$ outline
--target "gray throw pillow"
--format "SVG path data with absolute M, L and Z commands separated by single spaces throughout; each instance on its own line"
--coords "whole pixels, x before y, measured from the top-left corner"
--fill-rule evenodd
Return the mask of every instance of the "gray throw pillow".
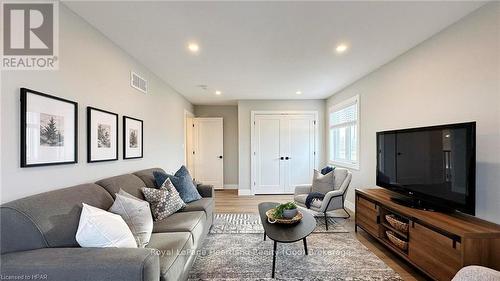
M 155 188 L 148 188 L 144 187 L 141 189 L 147 201 L 151 204 L 151 208 L 155 221 L 159 221 L 164 219 L 181 209 L 185 207 L 186 205 L 173 185 L 170 179 L 167 178 L 159 189 Z
M 120 215 L 129 227 L 137 242 L 137 247 L 145 247 L 149 242 L 153 228 L 153 221 L 149 203 L 133 196 L 120 189 L 119 193 L 116 193 L 116 198 L 112 206 L 110 207 L 109 212 Z
M 334 173 L 335 172 L 331 171 L 325 175 L 322 175 L 319 171 L 315 170 L 314 171 L 313 182 L 311 190 L 313 192 L 318 192 L 324 194 L 325 194 L 330 191 L 334 191 Z

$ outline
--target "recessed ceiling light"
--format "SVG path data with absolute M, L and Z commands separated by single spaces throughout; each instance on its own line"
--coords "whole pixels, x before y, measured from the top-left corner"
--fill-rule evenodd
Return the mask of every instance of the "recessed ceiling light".
M 341 53 L 345 52 L 348 48 L 349 47 L 345 44 L 339 44 L 338 46 L 337 44 L 336 51 L 337 53 Z
M 195 43 L 189 43 L 187 47 L 188 47 L 189 51 L 191 51 L 193 53 L 198 53 L 199 49 L 199 45 Z
M 296 91 L 297 96 L 298 95 L 301 95 L 303 93 L 300 91 Z
M 221 95 L 223 93 L 220 91 L 215 91 L 216 96 L 217 95 Z

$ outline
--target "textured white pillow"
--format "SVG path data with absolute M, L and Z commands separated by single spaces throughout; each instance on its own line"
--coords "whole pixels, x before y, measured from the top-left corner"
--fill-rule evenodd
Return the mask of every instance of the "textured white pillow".
M 139 247 L 145 247 L 149 242 L 153 228 L 153 220 L 149 203 L 133 196 L 120 189 L 119 193 L 116 193 L 116 198 L 114 204 L 110 207 L 109 212 L 120 215 L 127 224 L 135 238 Z
M 100 209 L 83 203 L 83 205 L 78 228 L 76 235 L 76 239 L 81 247 L 98 247 L 137 248 L 137 245 L 133 235 L 129 228 L 121 216 Z
M 314 169 L 313 181 L 311 190 L 313 191 L 311 192 L 318 192 L 324 194 L 325 194 L 330 191 L 334 190 L 335 177 L 334 176 L 334 171 L 331 171 L 325 175 L 322 175 L 319 171 L 315 170 Z

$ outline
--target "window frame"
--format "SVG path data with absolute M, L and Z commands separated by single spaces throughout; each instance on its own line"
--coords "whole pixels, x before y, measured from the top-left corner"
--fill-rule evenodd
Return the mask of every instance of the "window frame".
M 360 100 L 359 95 L 355 95 L 340 102 L 336 103 L 329 107 L 328 112 L 328 146 L 329 150 L 328 161 L 329 164 L 339 166 L 356 170 L 360 169 L 360 130 Z M 356 126 L 357 143 L 356 144 L 356 161 L 341 161 L 337 159 L 333 159 L 333 153 L 334 147 L 333 140 L 331 132 L 332 128 L 337 127 L 343 127 L 346 125 L 352 125 L 355 124 Z M 343 109 L 354 104 L 356 105 L 356 121 L 352 122 L 344 123 L 340 125 L 331 125 L 331 115 L 332 113 Z M 350 139 L 346 139 L 346 142 L 350 142 Z

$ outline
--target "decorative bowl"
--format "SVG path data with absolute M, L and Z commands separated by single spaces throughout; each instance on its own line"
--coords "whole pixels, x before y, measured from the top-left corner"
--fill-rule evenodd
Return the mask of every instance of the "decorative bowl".
M 268 222 L 272 224 L 274 223 L 283 224 L 294 224 L 300 222 L 300 221 L 303 217 L 302 213 L 299 210 L 293 218 L 289 219 L 281 218 L 276 218 L 274 217 L 274 213 L 275 209 L 274 208 L 269 210 L 266 213 L 267 219 L 268 217 Z
M 283 210 L 283 218 L 286 219 L 291 219 L 295 217 L 298 211 L 297 209 L 292 209 L 288 210 Z

